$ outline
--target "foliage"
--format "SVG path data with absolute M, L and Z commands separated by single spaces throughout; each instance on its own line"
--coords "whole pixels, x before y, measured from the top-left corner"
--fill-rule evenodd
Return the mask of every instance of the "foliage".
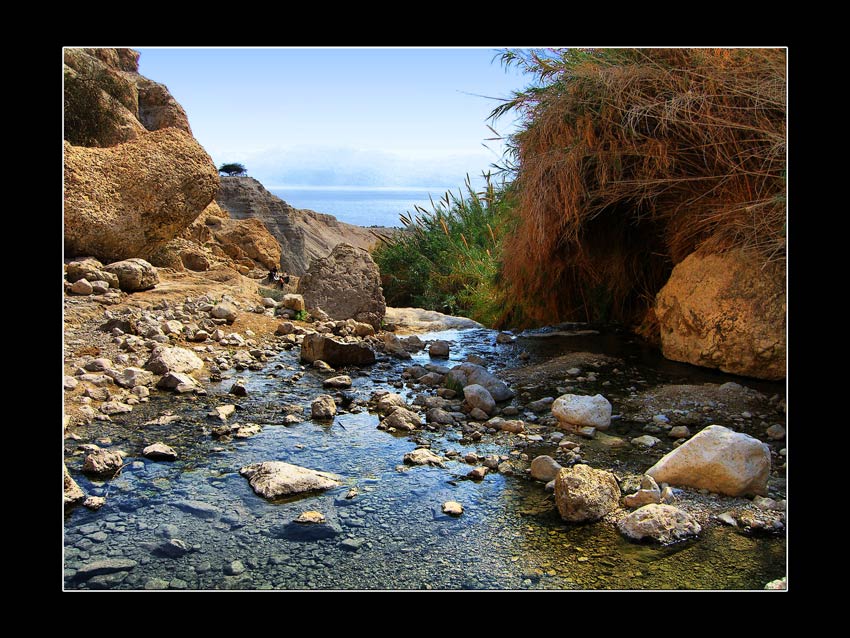
M 310 316 L 307 310 L 299 310 L 295 315 L 295 320 L 303 322 L 307 322 L 309 320 Z
M 120 105 L 130 109 L 134 107 L 132 89 L 117 73 L 105 67 L 90 65 L 85 70 L 77 71 L 66 69 L 64 73 L 63 105 L 64 139 L 77 146 L 107 146 L 116 142 L 113 138 L 115 129 L 121 122 Z
M 260 286 L 258 288 L 258 292 L 261 297 L 267 297 L 273 299 L 278 302 L 283 301 L 284 296 L 286 293 L 285 291 L 275 288 L 271 288 Z
M 640 321 L 675 264 L 699 247 L 716 252 L 737 248 L 758 252 L 766 262 L 785 260 L 786 114 L 785 50 L 781 49 L 556 49 L 502 52 L 502 63 L 517 66 L 534 76 L 532 84 L 492 111 L 493 120 L 511 110 L 521 116 L 520 130 L 510 138 L 507 164 L 515 170 L 517 233 L 507 236 L 504 248 L 505 293 L 515 302 L 502 320 L 514 325 L 574 319 Z
M 467 176 L 465 186 L 466 194 L 448 192 L 437 202 L 431 201 L 431 212 L 417 206 L 415 214 L 407 213 L 400 216 L 406 230 L 376 249 L 374 257 L 380 269 L 385 297 L 389 306 L 416 306 L 451 314 L 464 314 L 486 324 L 492 324 L 500 313 L 501 306 L 496 287 L 498 279 L 501 238 L 509 229 L 509 188 L 503 183 L 497 186 L 487 174 L 482 192 L 476 192 Z
M 246 169 L 244 165 L 240 163 L 223 163 L 218 169 L 218 173 L 225 173 L 229 176 L 242 176 L 246 175 Z

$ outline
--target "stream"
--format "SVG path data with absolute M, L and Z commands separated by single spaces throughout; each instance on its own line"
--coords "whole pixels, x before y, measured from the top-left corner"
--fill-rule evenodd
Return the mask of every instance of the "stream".
M 308 367 L 295 383 L 288 378 L 301 371 L 298 348 L 280 352 L 259 371 L 228 371 L 221 382 L 211 384 L 206 395 L 173 395 L 157 392 L 130 413 L 75 428 L 81 441 L 65 440 L 68 470 L 86 493 L 108 497 L 99 512 L 77 506 L 64 513 L 64 588 L 69 589 L 380 589 L 757 589 L 786 574 L 786 536 L 756 535 L 721 525 L 708 526 L 697 539 L 663 547 L 629 542 L 610 524 L 564 524 L 543 485 L 520 476 L 491 472 L 481 482 L 466 479 L 471 466 L 461 460 L 469 452 L 517 457 L 516 437 L 505 432 L 468 442 L 458 426 L 400 434 L 377 429 L 378 419 L 364 404 L 378 389 L 399 392 L 411 403 L 422 388 L 401 387 L 401 371 L 409 365 L 433 363 L 424 349 L 408 361 L 383 358 L 369 368 L 344 370 L 354 381 L 347 393 L 354 401 L 331 422 L 310 421 L 284 425 L 284 417 L 323 393 L 323 374 Z M 784 385 L 746 380 L 669 361 L 620 333 L 597 333 L 568 327 L 524 333 L 513 344 L 494 345 L 495 331 L 480 329 L 419 334 L 425 342 L 442 338 L 452 343 L 449 367 L 473 354 L 484 358 L 493 372 L 523 364 L 520 353 L 531 362 L 571 351 L 599 352 L 626 360 L 626 375 L 599 374 L 599 386 L 583 384 L 582 392 L 601 392 L 613 402 L 634 390 L 638 373 L 641 389 L 661 383 L 723 383 L 732 379 L 768 394 L 784 393 Z M 247 464 L 276 460 L 341 475 L 343 486 L 322 493 L 270 502 L 256 495 L 238 470 Z M 100 441 L 107 448 L 127 451 L 127 464 L 116 478 L 100 483 L 81 473 L 83 454 L 77 446 Z M 639 473 L 649 466 L 631 447 L 613 450 L 593 440 L 582 444 L 587 462 L 596 467 L 617 467 Z M 217 440 L 208 432 L 219 423 L 206 415 L 213 407 L 231 402 L 238 406 L 229 422 L 261 425 L 260 433 L 247 439 Z M 402 457 L 418 443 L 428 443 L 438 455 L 456 449 L 461 456 L 448 459 L 444 467 L 403 466 Z M 141 456 L 141 449 L 158 440 L 177 450 L 177 462 L 152 461 Z M 627 438 L 641 434 L 640 425 L 617 420 L 607 434 Z M 291 522 L 308 509 L 324 514 L 328 525 L 302 526 Z M 522 448 L 530 459 L 539 454 L 554 454 L 558 445 L 544 439 Z M 442 502 L 460 501 L 465 513 L 456 518 L 441 513 Z M 227 393 L 236 377 L 243 378 L 249 395 L 239 399 Z M 527 392 L 531 399 L 558 394 L 544 383 Z M 97 561 L 104 561 L 102 570 L 79 570 Z M 171 415 L 170 423 L 150 422 Z M 345 498 L 356 486 L 357 496 Z

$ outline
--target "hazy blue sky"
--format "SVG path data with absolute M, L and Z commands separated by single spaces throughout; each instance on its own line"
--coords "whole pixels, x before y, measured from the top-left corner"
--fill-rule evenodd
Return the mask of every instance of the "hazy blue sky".
M 487 128 L 487 115 L 499 102 L 482 96 L 505 98 L 529 82 L 515 70 L 505 71 L 496 59 L 495 48 L 438 49 L 165 49 L 135 47 L 141 52 L 139 73 L 165 85 L 185 109 L 194 134 L 216 163 L 240 162 L 265 185 L 458 187 L 467 173 L 476 176 L 500 158 L 501 143 L 484 141 L 493 135 Z M 496 127 L 502 134 L 512 129 L 512 118 L 501 118 Z M 496 153 L 481 146 L 486 142 Z

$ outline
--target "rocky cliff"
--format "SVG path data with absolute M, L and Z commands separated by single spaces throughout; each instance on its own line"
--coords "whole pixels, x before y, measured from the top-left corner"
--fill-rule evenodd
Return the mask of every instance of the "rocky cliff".
M 221 207 L 229 212 L 231 218 L 238 220 L 252 218 L 262 221 L 281 246 L 281 267 L 289 273 L 300 276 L 306 273 L 314 259 L 327 257 L 338 244 L 345 243 L 368 251 L 378 242 L 380 236 L 387 236 L 396 231 L 364 228 L 338 221 L 335 217 L 308 210 L 296 209 L 267 190 L 255 179 L 248 177 L 223 177 L 216 200 Z

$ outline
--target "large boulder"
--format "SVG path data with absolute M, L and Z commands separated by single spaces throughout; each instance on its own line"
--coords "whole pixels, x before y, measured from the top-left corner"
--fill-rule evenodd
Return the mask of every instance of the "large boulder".
M 374 363 L 375 359 L 374 351 L 365 344 L 361 342 L 348 343 L 318 334 L 311 334 L 304 337 L 301 346 L 301 361 L 309 363 L 318 360 L 323 361 L 334 367 L 352 365 L 358 366 Z
M 559 397 L 552 403 L 551 412 L 557 419 L 560 427 L 594 427 L 601 430 L 605 430 L 610 426 L 612 410 L 611 403 L 600 394 L 593 396 L 566 394 Z
M 748 435 L 717 425 L 710 425 L 686 442 L 663 457 L 645 473 L 660 483 L 693 487 L 731 496 L 766 495 L 771 463 L 770 449 L 766 444 Z
M 186 228 L 214 198 L 219 183 L 218 172 L 203 148 L 190 134 L 175 128 L 167 128 L 145 134 L 131 141 L 109 148 L 85 148 L 65 143 L 64 210 L 64 247 L 67 256 L 91 255 L 107 262 L 137 257 L 147 257 Z
M 290 495 L 316 491 L 321 491 L 342 485 L 339 476 L 302 467 L 279 461 L 269 461 L 249 465 L 241 468 L 238 473 L 248 479 L 251 486 L 255 493 L 265 498 L 274 499 Z
M 555 478 L 555 497 L 557 508 L 563 520 L 570 522 L 588 522 L 598 520 L 610 512 L 617 508 L 621 494 L 617 481 L 611 472 L 594 469 L 582 463 L 573 467 L 561 469 Z
M 748 252 L 737 250 L 723 255 L 707 254 L 697 251 L 675 266 L 667 283 L 656 296 L 655 313 L 659 321 L 662 352 L 666 358 L 747 376 L 775 380 L 786 377 L 786 304 L 785 271 L 781 264 L 766 264 Z
M 461 363 L 450 370 L 445 379 L 445 385 L 458 384 L 464 388 L 470 385 L 476 384 L 484 387 L 490 394 L 496 402 L 508 400 L 514 396 L 514 392 L 502 381 L 489 372 L 483 367 L 479 365 L 471 363 Z
M 125 260 L 114 262 L 103 267 L 105 271 L 112 274 L 118 278 L 120 289 L 126 292 L 133 292 L 147 290 L 155 287 L 160 282 L 156 268 L 146 261 L 139 258 L 131 258 Z
M 633 540 L 639 540 L 650 539 L 663 544 L 667 544 L 697 535 L 702 531 L 699 523 L 689 514 L 673 506 L 662 504 L 649 504 L 643 506 L 621 519 L 618 523 L 618 529 L 627 537 Z
M 169 372 L 180 373 L 191 373 L 202 368 L 204 364 L 202 360 L 190 350 L 180 347 L 157 347 L 152 353 L 145 365 L 145 369 L 157 374 L 164 375 Z
M 368 252 L 344 243 L 336 246 L 328 257 L 314 260 L 308 271 L 300 280 L 298 291 L 304 297 L 308 310 L 319 306 L 333 319 L 338 320 L 351 318 L 379 329 L 386 312 L 386 306 L 381 286 L 380 274 L 377 266 Z

